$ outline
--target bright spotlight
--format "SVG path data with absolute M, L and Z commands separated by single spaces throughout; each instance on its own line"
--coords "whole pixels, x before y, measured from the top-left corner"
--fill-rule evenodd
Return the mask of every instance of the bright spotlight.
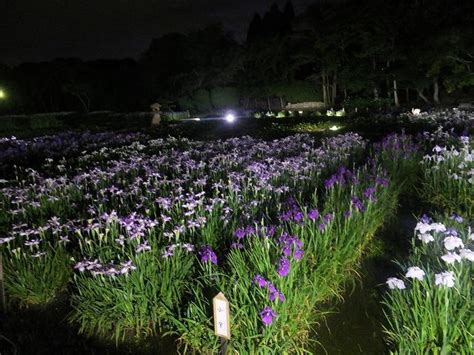
M 331 126 L 329 129 L 332 131 L 336 131 L 340 129 L 341 128 L 335 125 Z
M 0 99 L 5 99 L 6 98 L 6 94 L 1 88 L 0 90 Z
M 228 113 L 225 117 L 224 119 L 228 122 L 230 123 L 234 122 L 236 118 L 234 114 L 230 113 Z

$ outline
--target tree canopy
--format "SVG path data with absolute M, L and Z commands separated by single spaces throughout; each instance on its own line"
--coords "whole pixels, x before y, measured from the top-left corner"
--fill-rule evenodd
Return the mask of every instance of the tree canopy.
M 318 1 L 297 15 L 290 0 L 281 8 L 275 3 L 263 14 L 256 13 L 250 20 L 245 41 L 240 43 L 218 23 L 189 33 L 171 33 L 153 39 L 138 59 L 83 61 L 79 59 L 59 59 L 42 63 L 25 63 L 12 68 L 0 64 L 0 87 L 9 93 L 9 100 L 0 103 L 0 112 L 36 112 L 70 110 L 145 110 L 156 100 L 176 103 L 178 107 L 195 111 L 216 110 L 229 105 L 256 108 L 266 107 L 275 101 L 282 107 L 286 102 L 305 101 L 323 101 L 330 106 L 342 106 L 352 99 L 367 98 L 374 100 L 388 99 L 394 105 L 406 104 L 415 99 L 432 105 L 471 94 L 474 86 L 474 2 L 462 0 L 342 0 L 338 1 Z

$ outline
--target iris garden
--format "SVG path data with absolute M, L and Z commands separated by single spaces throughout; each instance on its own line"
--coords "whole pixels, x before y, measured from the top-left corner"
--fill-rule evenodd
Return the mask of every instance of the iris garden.
M 400 353 L 470 353 L 473 327 L 472 266 L 474 252 L 472 226 L 474 152 L 468 130 L 472 129 L 472 113 L 444 112 L 401 119 L 433 121 L 439 129 L 413 135 L 402 133 L 392 134 L 374 143 L 353 132 L 320 139 L 302 133 L 270 141 L 246 136 L 205 142 L 173 137 L 153 139 L 143 134 L 65 134 L 31 140 L 2 139 L 0 206 L 0 244 L 4 265 L 8 308 L 44 307 L 65 296 L 71 306 L 67 321 L 83 335 L 115 342 L 146 342 L 155 335 L 172 334 L 181 352 L 217 353 L 221 342 L 213 333 L 212 298 L 221 291 L 229 299 L 232 336 L 227 349 L 229 353 L 305 353 L 317 339 L 312 331 L 323 318 L 325 302 L 342 297 L 346 283 L 356 278 L 359 266 L 375 241 L 376 233 L 396 214 L 400 202 L 410 194 L 428 209 L 416 226 L 408 258 L 399 262 L 400 273 L 387 279 L 384 302 L 386 339 L 391 350 Z

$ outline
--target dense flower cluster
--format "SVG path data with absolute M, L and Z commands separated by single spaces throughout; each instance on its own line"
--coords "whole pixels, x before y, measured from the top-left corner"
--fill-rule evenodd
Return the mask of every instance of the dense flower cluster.
M 435 255 L 447 266 L 457 263 L 474 261 L 474 250 L 465 247 L 473 244 L 474 238 L 469 226 L 468 231 L 459 231 L 452 227 L 447 227 L 444 223 L 434 222 L 427 215 L 423 215 L 420 219 L 415 228 L 415 232 L 416 238 L 424 244 L 433 244 L 424 253 Z M 443 271 L 435 275 L 435 284 L 439 286 L 453 287 L 456 276 L 452 271 Z M 427 273 L 418 266 L 413 266 L 408 268 L 405 276 L 408 279 L 423 281 Z M 405 289 L 404 281 L 393 277 L 387 280 L 387 285 L 392 289 Z M 454 213 L 449 219 L 462 225 L 464 218 Z
M 17 139 L 16 137 L 6 138 L 0 138 L 0 172 L 12 167 L 13 164 L 18 164 L 22 162 L 29 163 L 29 159 L 43 160 L 47 163 L 54 158 L 58 158 L 76 155 L 83 152 L 88 151 L 98 150 L 104 147 L 112 147 L 130 144 L 135 141 L 146 139 L 146 136 L 140 133 L 102 132 L 100 133 L 82 132 L 79 133 L 73 132 L 67 132 L 54 135 L 34 138 L 29 140 Z
M 251 324 L 255 335 L 292 316 L 289 312 L 298 312 L 294 298 L 310 293 L 312 297 L 297 307 L 308 307 L 318 300 L 329 298 L 328 290 L 340 287 L 339 274 L 354 266 L 345 262 L 358 259 L 358 253 L 383 221 L 385 211 L 391 211 L 395 198 L 387 191 L 393 187 L 383 169 L 373 160 L 368 164 L 361 157 L 367 142 L 355 133 L 325 139 L 318 143 L 308 135 L 301 135 L 270 141 L 245 137 L 213 142 L 201 142 L 173 138 L 139 141 L 115 148 L 105 147 L 60 160 L 48 161 L 37 169 L 19 168 L 0 190 L 1 216 L 8 224 L 0 243 L 3 252 L 22 254 L 24 264 L 35 261 L 37 266 L 49 257 L 60 255 L 67 270 L 74 269 L 74 320 L 93 333 L 97 318 L 104 324 L 105 332 L 117 326 L 114 316 L 104 304 L 119 310 L 119 303 L 110 305 L 118 299 L 127 306 L 132 296 L 147 312 L 145 321 L 137 319 L 137 329 L 147 323 L 147 332 L 163 324 L 179 324 L 169 319 L 189 311 L 190 317 L 206 316 L 209 290 L 222 290 L 236 304 L 246 297 L 244 317 L 260 320 Z M 331 281 L 331 287 L 325 288 L 316 295 L 302 288 Z M 318 276 L 320 261 L 330 274 L 330 280 Z M 132 319 L 130 306 L 121 308 L 122 316 Z M 191 319 L 179 323 L 182 328 L 202 319 Z M 98 304 L 105 309 L 101 315 L 94 311 Z M 145 292 L 147 297 L 134 297 Z M 345 167 L 353 164 L 352 171 Z M 374 220 L 364 224 L 366 218 Z

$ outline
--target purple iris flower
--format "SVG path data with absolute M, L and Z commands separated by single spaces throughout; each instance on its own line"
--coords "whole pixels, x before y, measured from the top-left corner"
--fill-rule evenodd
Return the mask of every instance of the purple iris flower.
M 386 188 L 389 184 L 389 180 L 385 178 L 377 177 L 375 183 L 377 184 L 375 185 L 380 185 Z
M 234 235 L 237 239 L 241 239 L 245 237 L 246 235 L 246 233 L 244 229 L 242 228 L 237 229 L 234 233 Z
M 323 218 L 324 222 L 327 223 L 333 220 L 334 218 L 334 214 L 332 213 L 327 213 Z
M 280 214 L 279 219 L 280 221 L 284 222 L 290 220 L 291 216 L 291 211 L 287 211 L 287 212 Z
M 290 262 L 289 260 L 285 258 L 281 258 L 279 262 L 278 270 L 277 271 L 280 277 L 284 277 L 287 276 L 290 270 Z
M 295 222 L 298 222 L 302 221 L 303 217 L 303 214 L 302 213 L 298 211 L 298 212 L 295 213 L 293 217 L 293 218 Z
M 209 261 L 216 265 L 217 265 L 217 256 L 210 246 L 208 245 L 204 245 L 199 252 L 199 255 L 201 262 L 206 263 L 204 262 L 209 262 Z
M 428 215 L 424 214 L 423 214 L 420 219 L 421 222 L 426 224 L 430 224 L 432 221 L 432 220 Z
M 331 177 L 325 180 L 324 185 L 326 189 L 328 189 L 335 185 L 337 181 L 337 177 L 336 175 L 332 175 Z
M 364 195 L 367 199 L 372 200 L 375 194 L 376 190 L 374 187 L 370 187 L 368 188 L 364 191 Z
M 255 227 L 250 225 L 245 228 L 245 232 L 247 236 L 251 234 L 255 234 L 256 232 Z
M 278 297 L 280 301 L 280 302 L 284 302 L 286 299 L 282 292 L 278 292 Z
M 456 237 L 458 236 L 458 232 L 453 228 L 449 228 L 443 233 L 448 236 L 452 236 Z
M 276 226 L 272 225 L 270 225 L 267 229 L 266 234 L 270 237 L 274 236 L 274 235 L 276 231 Z
M 351 201 L 355 208 L 359 210 L 360 211 L 365 211 L 365 208 L 362 202 L 357 196 L 353 196 L 351 199 Z
M 302 249 L 298 248 L 297 251 L 296 249 L 293 255 L 294 259 L 298 261 L 301 260 L 304 254 L 304 253 Z
M 453 213 L 450 218 L 451 219 L 455 221 L 455 222 L 462 223 L 464 219 L 459 215 L 458 215 L 455 213 Z
M 269 293 L 269 300 L 273 302 L 274 301 L 277 299 L 283 302 L 285 301 L 285 297 L 282 292 L 281 292 L 270 282 L 268 282 L 267 285 Z
M 148 243 L 148 241 L 145 241 L 145 242 L 137 246 L 136 251 L 138 253 L 146 251 L 150 251 L 151 250 L 151 246 Z
M 253 283 L 257 285 L 261 288 L 266 287 L 268 283 L 268 281 L 263 278 L 264 277 L 260 275 L 256 275 L 253 280 Z
M 313 221 L 317 219 L 319 217 L 319 213 L 317 209 L 314 209 L 310 210 L 308 214 L 308 218 L 312 220 Z
M 266 326 L 270 325 L 273 321 L 277 314 L 271 307 L 266 306 L 260 313 L 260 316 L 263 323 Z
M 174 255 L 174 253 L 173 249 L 167 248 L 162 252 L 162 257 L 165 258 L 166 258 L 170 257 Z

